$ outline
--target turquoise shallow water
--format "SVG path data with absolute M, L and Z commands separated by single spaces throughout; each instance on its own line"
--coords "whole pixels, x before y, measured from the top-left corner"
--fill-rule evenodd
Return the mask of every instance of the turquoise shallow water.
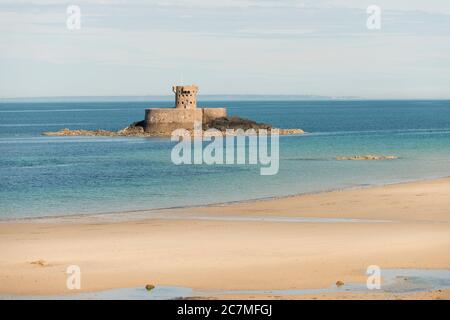
M 117 130 L 136 120 L 143 119 L 145 107 L 171 107 L 171 102 L 20 103 L 0 103 L 0 219 L 88 213 L 96 213 L 225 202 L 319 191 L 338 188 L 387 183 L 450 176 L 450 101 L 233 101 L 219 102 L 200 102 L 213 108 L 227 106 L 230 113 L 287 128 L 301 128 L 310 133 L 300 136 L 280 137 L 280 170 L 276 176 L 260 176 L 259 166 L 215 165 L 198 165 L 174 166 L 169 158 L 174 143 L 164 139 L 148 138 L 44 137 L 39 134 L 44 131 L 74 128 Z M 356 154 L 398 155 L 398 161 L 335 161 L 335 157 Z

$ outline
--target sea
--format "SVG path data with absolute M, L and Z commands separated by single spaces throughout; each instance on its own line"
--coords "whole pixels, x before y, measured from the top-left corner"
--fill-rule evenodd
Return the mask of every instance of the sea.
M 248 118 L 282 128 L 302 128 L 307 134 L 279 137 L 279 170 L 277 174 L 265 176 L 260 174 L 260 165 L 238 165 L 234 164 L 212 165 L 175 165 L 171 160 L 171 151 L 176 143 L 164 138 L 113 137 L 43 137 L 42 132 L 59 130 L 65 128 L 118 130 L 135 121 L 143 120 L 145 108 L 158 108 L 173 107 L 173 102 L 156 101 L 76 102 L 0 102 L 0 219 L 5 220 L 54 216 L 109 213 L 151 209 L 203 205 L 275 197 L 437 178 L 450 176 L 450 100 L 347 100 L 291 101 L 200 101 L 199 106 L 228 107 L 228 114 Z M 366 161 L 337 161 L 336 157 L 368 154 L 399 157 L 394 160 Z

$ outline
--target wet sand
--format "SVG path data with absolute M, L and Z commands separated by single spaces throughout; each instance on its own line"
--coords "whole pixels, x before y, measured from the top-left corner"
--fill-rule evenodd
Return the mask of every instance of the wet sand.
M 275 199 L 209 206 L 87 217 L 14 221 L 0 223 L 0 294 L 35 295 L 74 294 L 66 286 L 66 268 L 70 265 L 79 265 L 82 273 L 80 292 L 144 286 L 148 283 L 159 285 L 188 287 L 197 290 L 278 290 L 320 288 L 328 288 L 339 280 L 345 283 L 366 283 L 365 270 L 370 264 L 386 268 L 450 269 L 450 178 L 436 180 L 340 191 Z M 223 298 L 241 298 L 374 299 L 449 299 L 448 290 L 432 291 L 395 296 L 376 292 L 368 294 L 340 293 L 294 296 L 235 295 L 219 296 Z

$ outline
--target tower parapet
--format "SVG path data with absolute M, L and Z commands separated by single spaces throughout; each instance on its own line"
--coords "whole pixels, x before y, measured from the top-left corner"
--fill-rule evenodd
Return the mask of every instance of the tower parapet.
M 194 85 L 190 85 L 188 86 L 174 86 L 173 85 L 172 90 L 175 94 L 175 107 L 179 109 L 196 109 L 197 107 L 197 100 L 198 86 Z

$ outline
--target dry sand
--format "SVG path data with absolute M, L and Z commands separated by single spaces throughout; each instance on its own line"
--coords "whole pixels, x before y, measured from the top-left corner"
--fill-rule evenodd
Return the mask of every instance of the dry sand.
M 255 290 L 321 288 L 330 287 L 338 281 L 365 283 L 364 272 L 369 265 L 377 265 L 383 268 L 427 268 L 450 269 L 450 178 L 436 180 L 341 191 L 224 205 L 141 212 L 131 221 L 108 221 L 108 216 L 69 219 L 31 220 L 0 223 L 0 294 L 39 295 L 74 293 L 66 288 L 66 268 L 70 265 L 80 265 L 82 273 L 82 292 L 127 287 L 142 287 L 146 284 L 185 286 L 196 289 Z M 443 290 L 407 295 L 336 293 L 300 296 L 248 295 L 228 295 L 221 298 L 359 299 L 449 299 L 449 290 Z M 362 222 L 317 222 L 297 223 L 270 221 L 239 221 L 221 220 L 222 217 L 264 217 L 339 218 L 366 219 Z M 194 220 L 199 217 L 215 217 L 219 220 Z

